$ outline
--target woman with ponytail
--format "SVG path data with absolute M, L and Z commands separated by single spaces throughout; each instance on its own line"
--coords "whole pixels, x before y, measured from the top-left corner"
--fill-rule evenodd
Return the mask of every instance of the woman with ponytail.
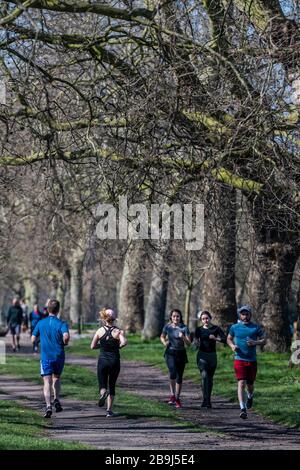
M 113 324 L 117 316 L 114 310 L 109 308 L 105 308 L 100 311 L 100 318 L 102 321 L 102 325 L 97 331 L 91 343 L 91 349 L 96 349 L 100 348 L 100 355 L 98 361 L 98 366 L 97 370 L 98 374 L 99 389 L 100 395 L 98 405 L 99 407 L 103 407 L 107 398 L 107 412 L 106 417 L 110 417 L 114 416 L 112 410 L 115 394 L 115 386 L 120 370 L 120 356 L 119 349 L 126 346 L 127 342 L 123 331 L 118 328 Z

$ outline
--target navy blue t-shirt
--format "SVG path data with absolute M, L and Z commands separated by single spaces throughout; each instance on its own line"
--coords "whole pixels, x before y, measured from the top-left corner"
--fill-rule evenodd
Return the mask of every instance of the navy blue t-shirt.
M 41 346 L 41 360 L 54 360 L 64 357 L 64 352 L 63 333 L 68 333 L 68 327 L 67 323 L 62 321 L 55 316 L 49 315 L 48 317 L 38 322 L 32 334 L 35 336 L 40 336 Z
M 31 326 L 32 330 L 33 330 L 39 321 L 43 318 L 41 313 L 40 312 L 32 311 L 29 318 L 31 323 Z

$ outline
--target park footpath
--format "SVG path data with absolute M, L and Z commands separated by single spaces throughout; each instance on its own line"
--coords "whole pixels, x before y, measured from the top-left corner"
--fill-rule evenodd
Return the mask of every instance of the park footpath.
M 248 420 L 240 420 L 238 405 L 220 397 L 213 397 L 213 409 L 200 409 L 201 400 L 199 386 L 191 381 L 185 379 L 182 394 L 183 409 L 173 411 L 187 423 L 195 426 L 185 429 L 177 423 L 141 417 L 131 418 L 120 415 L 106 419 L 105 408 L 99 408 L 94 401 L 83 401 L 65 398 L 63 400 L 64 412 L 57 414 L 53 414 L 48 426 L 49 437 L 66 441 L 85 443 L 98 449 L 115 450 L 197 450 L 205 449 L 210 450 L 300 450 L 300 430 L 289 428 L 273 423 L 250 410 Z M 127 392 L 157 402 L 165 402 L 168 394 L 168 376 L 156 367 L 139 362 L 123 361 L 118 385 Z M 41 386 L 16 377 L 0 375 L 0 399 L 17 400 L 24 406 L 42 412 L 44 405 Z M 97 359 L 69 354 L 65 363 L 85 367 L 96 372 Z M 31 354 L 31 346 L 28 339 L 24 335 L 22 354 Z M 98 382 L 95 375 L 95 388 Z M 9 345 L 9 337 L 6 340 Z

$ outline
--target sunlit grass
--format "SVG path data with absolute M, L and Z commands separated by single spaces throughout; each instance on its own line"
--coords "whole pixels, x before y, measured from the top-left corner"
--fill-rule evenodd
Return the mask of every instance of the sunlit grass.
M 24 408 L 10 400 L 0 400 L 0 450 L 82 450 L 92 448 L 85 445 L 55 440 L 48 437 L 47 429 L 45 425 L 44 420 L 37 412 Z

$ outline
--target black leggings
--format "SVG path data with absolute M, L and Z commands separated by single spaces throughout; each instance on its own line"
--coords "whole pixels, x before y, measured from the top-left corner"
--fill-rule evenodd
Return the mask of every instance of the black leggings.
M 104 389 L 109 390 L 109 394 L 113 396 L 115 395 L 115 386 L 120 370 L 120 357 L 107 357 L 102 354 L 99 358 L 97 372 L 98 374 L 99 390 Z
M 166 352 L 165 357 L 166 361 L 169 371 L 171 380 L 176 380 L 177 385 L 178 384 L 182 384 L 183 375 L 186 363 L 187 362 L 186 355 L 185 351 L 183 352 L 185 353 L 181 354 L 172 355 Z
M 199 351 L 197 359 L 198 366 L 201 374 L 203 399 L 205 403 L 210 403 L 213 385 L 213 378 L 217 365 L 217 358 L 216 353 L 204 353 Z

